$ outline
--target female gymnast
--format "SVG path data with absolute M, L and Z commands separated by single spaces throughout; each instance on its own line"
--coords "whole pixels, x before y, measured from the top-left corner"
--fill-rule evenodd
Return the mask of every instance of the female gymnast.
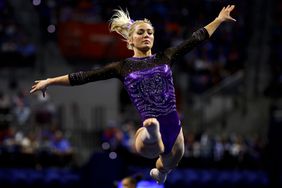
M 121 10 L 116 10 L 110 21 L 110 30 L 116 32 L 122 36 L 127 43 L 127 47 L 133 51 L 133 56 L 118 62 L 113 62 L 99 69 L 72 73 L 66 75 L 35 81 L 30 91 L 31 94 L 37 91 L 42 91 L 44 97 L 48 86 L 55 85 L 62 85 L 69 86 L 80 85 L 91 82 L 113 78 L 117 78 L 122 82 L 139 114 L 143 122 L 143 126 L 137 130 L 134 145 L 136 152 L 142 156 L 152 159 L 157 157 L 156 166 L 150 172 L 151 177 L 159 183 L 164 183 L 169 172 L 177 166 L 184 153 L 184 138 L 179 118 L 176 109 L 175 93 L 171 68 L 174 62 L 180 57 L 184 55 L 200 44 L 211 36 L 221 23 L 228 21 L 237 21 L 229 15 L 235 7 L 234 5 L 229 5 L 221 9 L 219 14 L 214 20 L 204 27 L 197 30 L 186 40 L 177 46 L 169 48 L 160 53 L 152 54 L 151 50 L 154 42 L 154 29 L 151 23 L 148 19 L 138 20 L 135 21 L 130 18 L 129 13 Z

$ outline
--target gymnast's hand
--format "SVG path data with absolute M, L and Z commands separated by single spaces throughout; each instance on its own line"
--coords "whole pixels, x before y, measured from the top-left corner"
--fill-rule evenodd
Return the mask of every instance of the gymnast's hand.
M 31 94 L 37 91 L 42 91 L 43 97 L 45 97 L 45 95 L 47 88 L 48 84 L 48 80 L 47 79 L 45 80 L 38 80 L 34 81 L 34 83 L 30 91 Z
M 235 19 L 230 16 L 231 11 L 235 8 L 235 5 L 228 5 L 227 7 L 223 7 L 218 16 L 217 19 L 221 20 L 222 22 L 227 21 L 236 21 Z

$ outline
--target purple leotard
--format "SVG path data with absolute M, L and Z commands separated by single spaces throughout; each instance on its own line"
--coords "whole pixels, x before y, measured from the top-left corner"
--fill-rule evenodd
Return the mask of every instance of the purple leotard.
M 204 41 L 209 37 L 208 32 L 203 28 L 202 28 L 193 33 L 191 37 L 183 42 L 178 46 L 166 49 L 164 52 L 155 54 L 154 55 L 142 58 L 133 58 L 135 57 L 128 58 L 122 61 L 111 63 L 102 68 L 96 70 L 84 71 L 69 74 L 70 85 L 79 85 L 99 80 L 103 80 L 111 78 L 119 78 L 122 82 L 130 97 L 132 102 L 139 113 L 143 121 L 148 118 L 156 118 L 160 124 L 160 130 L 165 148 L 164 155 L 170 152 L 181 129 L 179 118 L 176 111 L 176 104 L 175 93 L 172 75 L 171 67 L 176 59 L 182 56 Z

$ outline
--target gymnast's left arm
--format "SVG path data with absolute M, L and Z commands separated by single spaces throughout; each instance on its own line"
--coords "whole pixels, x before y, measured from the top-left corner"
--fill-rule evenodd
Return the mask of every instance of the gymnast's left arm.
M 179 46 L 169 48 L 164 51 L 164 54 L 168 59 L 173 60 L 177 59 L 177 58 L 182 56 L 190 51 L 194 48 L 198 46 L 212 36 L 212 35 L 219 26 L 222 23 L 226 21 L 236 21 L 235 19 L 230 16 L 231 11 L 236 7 L 233 5 L 228 5 L 227 7 L 223 7 L 219 14 L 214 20 L 204 27 L 199 29 L 193 33 L 190 37 L 178 45 Z M 172 60 L 171 63 L 173 62 Z
M 231 11 L 235 8 L 235 5 L 228 5 L 227 7 L 223 7 L 218 16 L 218 17 L 214 18 L 216 19 L 214 20 L 210 23 L 204 27 L 207 31 L 210 37 L 212 35 L 219 26 L 222 23 L 226 21 L 236 21 L 235 19 L 230 16 Z

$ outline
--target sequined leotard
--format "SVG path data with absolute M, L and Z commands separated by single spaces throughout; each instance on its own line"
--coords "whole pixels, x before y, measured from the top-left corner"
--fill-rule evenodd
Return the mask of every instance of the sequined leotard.
M 179 118 L 176 111 L 176 104 L 175 93 L 172 75 L 171 67 L 174 61 L 191 50 L 209 37 L 208 32 L 203 28 L 202 28 L 193 33 L 191 37 L 183 42 L 178 46 L 166 49 L 164 52 L 155 54 L 154 55 L 142 58 L 133 58 L 135 57 L 128 58 L 122 61 L 111 63 L 102 68 L 96 70 L 84 71 L 69 74 L 69 80 L 71 85 L 79 85 L 99 80 L 103 80 L 113 78 L 117 78 L 121 80 L 130 97 L 133 104 L 139 113 L 143 121 L 148 118 L 156 118 L 160 124 L 160 130 L 165 149 L 164 153 L 166 154 L 170 152 L 181 129 Z

